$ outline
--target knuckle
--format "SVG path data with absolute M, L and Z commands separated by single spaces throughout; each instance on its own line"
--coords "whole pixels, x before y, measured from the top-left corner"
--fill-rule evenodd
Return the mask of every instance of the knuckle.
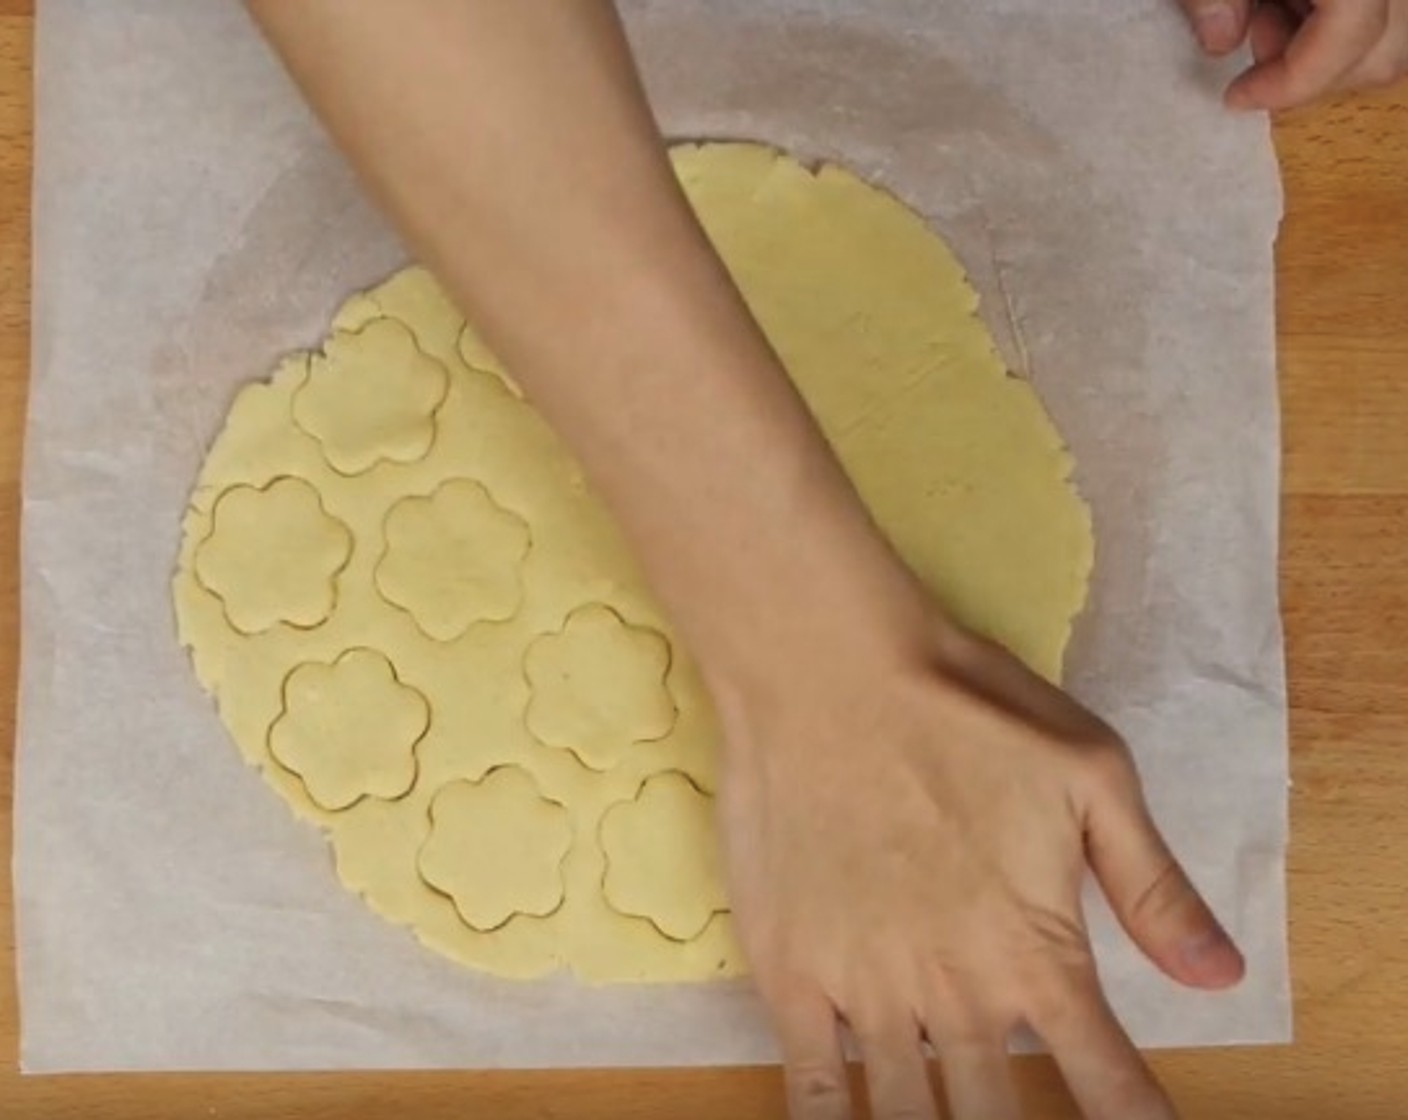
M 1362 4 L 1353 14 L 1354 30 L 1363 36 L 1363 41 L 1377 43 L 1390 33 L 1393 22 L 1392 4 L 1388 2 Z
M 941 1050 L 981 1051 L 1004 1042 L 1008 1034 L 1019 1024 L 1022 1015 L 1020 1002 L 1007 978 L 1009 958 L 1002 953 L 996 982 L 989 976 L 989 970 L 981 967 L 960 968 L 947 960 L 934 960 L 924 969 L 924 979 L 928 994 L 926 1006 L 926 1032 L 931 1042 Z
M 1140 780 L 1131 755 L 1123 740 L 1111 731 L 1088 740 L 1081 751 L 1079 762 L 1084 783 L 1097 798 L 1124 798 L 1140 795 Z
M 1173 858 L 1169 857 L 1156 869 L 1148 884 L 1133 901 L 1130 910 L 1132 919 L 1141 924 L 1149 923 L 1155 924 L 1186 909 L 1193 900 L 1181 868 Z
M 1089 951 L 1081 947 L 1071 946 L 1053 957 L 1029 956 L 1025 965 L 1016 969 L 1016 977 L 1020 986 L 1023 1004 L 1030 1010 L 1032 1018 L 1040 1020 L 1044 1024 L 1059 1023 L 1078 1013 L 1080 1002 L 1072 998 L 1074 993 L 1088 989 L 1094 976 L 1094 963 Z
M 1365 85 L 1371 87 L 1386 87 L 1394 84 L 1408 72 L 1408 47 L 1401 52 L 1373 59 L 1366 63 L 1361 70 L 1361 76 Z
M 1023 1002 L 1027 1010 L 1027 1017 L 1041 1032 L 1059 1030 L 1061 1025 L 1071 1020 L 1077 1015 L 1076 1004 L 1070 997 L 1069 983 L 1057 973 L 1043 971 L 1030 974 L 1022 978 Z
M 849 1100 L 848 1088 L 842 1071 L 827 1063 L 812 1061 L 801 1061 L 787 1067 L 786 1076 L 789 1099 L 794 1110 L 805 1120 L 815 1117 L 829 1117 Z
M 1112 1070 L 1108 1075 L 1104 1093 L 1110 1116 L 1131 1117 L 1147 1117 L 1151 1120 L 1173 1120 L 1172 1105 L 1141 1062 Z
M 1296 108 L 1313 102 L 1331 93 L 1336 86 L 1335 75 L 1322 73 L 1303 66 L 1287 71 L 1283 81 L 1276 83 L 1268 83 L 1268 101 L 1271 108 L 1284 110 Z
M 796 938 L 779 929 L 771 929 L 760 941 L 763 952 L 755 953 L 753 968 L 758 983 L 770 1003 L 782 1007 L 814 1004 L 818 994 L 818 984 L 808 958 L 796 942 Z
M 1021 1010 L 1015 1006 L 1003 1006 L 1001 1001 L 995 1001 L 993 1009 L 965 1014 L 950 1014 L 937 1017 L 931 1040 L 943 1056 L 981 1055 L 1005 1049 L 1007 1037 L 1021 1022 Z

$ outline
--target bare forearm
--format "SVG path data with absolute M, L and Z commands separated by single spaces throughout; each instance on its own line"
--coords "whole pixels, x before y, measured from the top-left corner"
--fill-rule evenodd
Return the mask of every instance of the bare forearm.
M 250 6 L 317 110 L 424 260 L 436 271 L 528 392 L 576 451 L 631 535 L 654 581 L 693 639 L 724 644 L 720 607 L 755 620 L 801 580 L 861 582 L 894 578 L 889 556 L 700 229 L 676 183 L 608 0 L 400 0 L 394 5 L 322 0 L 251 0 Z

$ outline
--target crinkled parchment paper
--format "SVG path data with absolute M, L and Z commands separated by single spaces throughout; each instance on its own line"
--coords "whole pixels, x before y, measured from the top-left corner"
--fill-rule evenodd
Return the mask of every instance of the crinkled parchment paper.
M 42 1070 L 748 1063 L 775 1055 L 747 985 L 589 990 L 567 981 L 509 984 L 457 969 L 338 887 L 323 838 L 291 817 L 230 744 L 174 640 L 168 586 L 187 489 L 234 392 L 290 348 L 313 344 L 344 295 L 389 273 L 405 253 L 362 197 L 233 0 L 45 0 L 39 14 L 33 377 L 23 520 L 23 661 L 15 829 L 24 1068 Z M 1272 249 L 1281 200 L 1265 123 L 1219 111 L 1220 73 L 1200 62 L 1166 0 L 633 0 L 625 8 L 660 115 L 672 137 L 752 137 L 858 168 L 924 211 L 969 266 L 1010 364 L 1034 381 L 1072 445 L 1098 527 L 1097 577 L 1071 660 L 1070 686 L 1130 736 L 1168 836 L 1248 952 L 1252 971 L 1235 994 L 1182 993 L 1143 964 L 1092 897 L 1092 918 L 1112 999 L 1139 1041 L 1150 1045 L 1282 1040 L 1289 1030 L 1283 876 L 1287 770 L 1282 652 L 1275 582 L 1278 446 L 1273 350 Z

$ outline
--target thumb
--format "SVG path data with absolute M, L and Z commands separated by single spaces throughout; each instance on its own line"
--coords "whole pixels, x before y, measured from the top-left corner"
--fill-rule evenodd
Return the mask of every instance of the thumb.
M 1246 970 L 1243 958 L 1168 847 L 1149 814 L 1132 765 L 1126 762 L 1123 779 L 1093 796 L 1087 815 L 1087 854 L 1093 870 L 1124 929 L 1149 959 L 1173 979 L 1196 989 L 1221 989 L 1237 984 Z
M 1188 17 L 1199 42 L 1208 53 L 1218 55 L 1230 53 L 1241 45 L 1246 36 L 1251 10 L 1251 0 L 1179 0 Z

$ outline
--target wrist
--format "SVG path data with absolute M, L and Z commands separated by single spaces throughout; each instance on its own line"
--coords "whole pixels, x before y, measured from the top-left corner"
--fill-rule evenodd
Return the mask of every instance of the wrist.
M 854 524 L 835 524 L 821 518 L 790 520 L 784 530 L 754 541 L 746 555 L 723 558 L 711 566 L 706 549 L 689 581 L 668 577 L 667 606 L 692 653 L 726 726 L 737 728 L 741 713 L 766 705 L 801 703 L 829 680 L 841 685 L 849 678 L 904 671 L 930 659 L 944 634 L 955 628 L 862 512 Z M 731 748 L 746 742 L 746 735 L 727 734 Z

